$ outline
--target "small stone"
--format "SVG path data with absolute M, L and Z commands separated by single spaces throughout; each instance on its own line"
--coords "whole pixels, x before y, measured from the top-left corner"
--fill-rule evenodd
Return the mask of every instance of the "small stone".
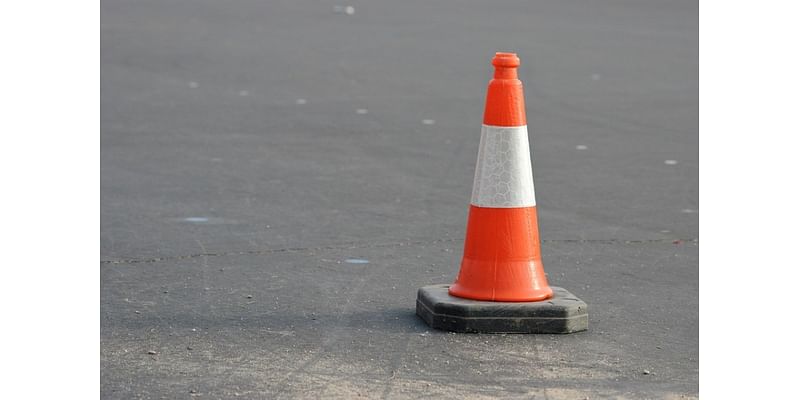
M 140 311 L 136 310 L 133 312 L 136 314 L 140 314 Z
M 643 370 L 643 374 L 645 375 L 649 375 L 652 373 L 648 370 Z
M 187 346 L 186 349 L 188 350 L 192 350 L 194 349 L 190 346 Z
M 251 299 L 254 297 L 251 295 L 247 295 L 246 298 Z
M 149 350 L 148 352 L 147 350 L 147 354 L 152 355 L 156 355 L 157 353 L 157 352 L 153 350 Z
M 197 392 L 196 390 L 192 389 L 191 390 L 190 388 L 189 393 L 196 394 Z

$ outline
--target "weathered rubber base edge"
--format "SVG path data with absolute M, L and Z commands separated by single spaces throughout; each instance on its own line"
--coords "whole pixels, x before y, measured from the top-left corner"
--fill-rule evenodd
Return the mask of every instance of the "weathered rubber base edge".
M 465 333 L 533 333 L 562 334 L 588 330 L 588 308 L 585 302 L 579 299 L 563 288 L 552 287 L 554 294 L 552 298 L 536 302 L 497 302 L 470 300 L 448 295 L 449 284 L 424 286 L 417 291 L 416 314 L 430 326 L 436 329 Z

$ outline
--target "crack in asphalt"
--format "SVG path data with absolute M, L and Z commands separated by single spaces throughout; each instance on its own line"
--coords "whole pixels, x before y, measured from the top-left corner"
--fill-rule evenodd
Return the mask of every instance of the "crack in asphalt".
M 425 245 L 454 242 L 462 239 L 450 238 L 425 241 L 412 241 L 369 244 L 371 243 L 355 243 L 310 247 L 290 247 L 271 249 L 225 252 L 208 252 L 185 255 L 169 256 L 149 258 L 108 260 L 101 260 L 100 263 L 106 265 L 152 263 L 177 260 L 190 259 L 202 257 L 218 257 L 242 255 L 261 255 L 268 254 L 328 250 L 353 249 L 395 247 L 418 245 Z M 684 242 L 697 243 L 699 239 L 695 238 L 676 239 L 672 238 L 669 239 L 557 239 L 541 240 L 542 243 L 588 243 L 611 244 L 636 244 L 669 243 L 679 244 Z

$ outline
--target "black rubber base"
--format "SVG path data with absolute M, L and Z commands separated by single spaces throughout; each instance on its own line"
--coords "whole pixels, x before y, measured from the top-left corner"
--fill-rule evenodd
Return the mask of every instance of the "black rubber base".
M 448 295 L 449 284 L 442 284 L 423 287 L 419 289 L 415 312 L 432 328 L 456 332 L 473 333 L 570 333 L 588 330 L 588 310 L 586 304 L 563 288 L 552 287 L 554 294 L 552 298 L 536 302 L 497 302 L 470 300 Z

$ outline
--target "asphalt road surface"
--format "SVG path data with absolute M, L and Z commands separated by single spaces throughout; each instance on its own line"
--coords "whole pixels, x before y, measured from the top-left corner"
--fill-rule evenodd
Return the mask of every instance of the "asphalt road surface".
M 698 396 L 698 6 L 691 1 L 357 1 L 101 1 L 101 397 L 109 399 L 250 398 L 389 398 L 680 399 Z M 417 287 L 454 281 L 460 262 L 491 58 L 496 51 L 517 51 L 522 62 L 544 265 L 551 285 L 564 287 L 589 304 L 590 330 L 572 335 L 500 335 L 454 334 L 431 330 L 414 313 Z

